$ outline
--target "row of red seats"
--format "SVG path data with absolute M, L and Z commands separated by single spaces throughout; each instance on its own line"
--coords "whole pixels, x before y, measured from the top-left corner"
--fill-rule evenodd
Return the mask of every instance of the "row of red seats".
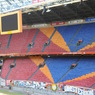
M 4 62 L 1 74 L 1 77 L 4 79 L 6 79 L 6 77 L 8 74 L 7 80 L 28 80 L 30 76 L 31 78 L 29 79 L 33 81 L 46 82 L 52 82 L 48 79 L 50 78 L 48 78 L 39 70 L 37 71 L 33 77 L 32 77 L 31 77 L 36 70 L 38 69 L 38 66 L 28 57 L 24 58 L 20 58 L 16 59 L 15 63 L 16 65 L 14 68 L 10 68 L 10 63 L 11 65 L 14 61 L 14 59 L 10 58 L 12 59 L 6 59 L 6 61 Z M 9 72 L 9 76 L 8 73 L 10 69 L 11 69 L 10 74 Z
M 95 76 L 92 77 L 91 77 L 84 79 L 80 80 L 76 80 L 69 82 L 65 83 L 64 81 L 65 86 L 66 85 L 78 86 L 85 87 L 89 87 L 89 88 L 93 86 L 94 83 L 95 85 Z M 94 86 L 93 88 L 95 88 Z
M 1 45 L 0 50 L 0 54 L 4 54 L 17 53 L 32 53 L 36 54 L 40 53 L 39 54 L 43 53 L 44 52 L 49 52 L 47 53 L 52 52 L 65 52 L 65 50 L 56 45 L 51 41 L 50 45 L 48 46 L 46 46 L 45 50 L 42 52 L 42 50 L 44 46 L 45 42 L 49 40 L 49 38 L 41 32 L 39 30 L 39 32 L 36 37 L 34 41 L 34 47 L 31 46 L 30 50 L 29 51 L 30 52 L 27 52 L 28 50 L 28 46 L 31 42 L 32 43 L 33 38 L 34 38 L 37 31 L 37 29 L 33 29 L 31 30 L 24 30 L 23 33 L 17 34 L 13 34 L 9 45 L 9 48 L 7 48 L 7 46 L 10 35 L 0 35 L 0 41 Z

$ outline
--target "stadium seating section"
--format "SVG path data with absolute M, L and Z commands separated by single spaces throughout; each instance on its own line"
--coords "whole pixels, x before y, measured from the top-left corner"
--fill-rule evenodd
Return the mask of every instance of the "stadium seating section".
M 91 52 L 89 53 L 95 54 L 95 23 L 91 23 L 89 24 L 76 25 L 64 26 L 47 28 L 33 29 L 29 29 L 23 30 L 23 32 L 18 34 L 4 35 L 0 35 L 0 54 L 11 54 L 9 55 L 16 54 L 34 54 L 37 56 L 19 57 L 15 58 L 15 59 L 10 56 L 10 57 L 5 59 L 4 62 L 1 73 L 1 77 L 6 80 L 31 80 L 41 82 L 45 82 L 54 83 L 63 82 L 64 85 L 68 84 L 71 85 L 88 87 L 92 87 L 95 88 L 95 56 L 85 56 L 81 55 L 80 57 L 76 56 L 68 56 L 58 57 L 60 56 L 54 57 L 51 56 L 45 57 L 40 56 L 42 54 L 59 54 L 75 52 L 82 52 L 86 53 Z M 47 64 L 41 68 L 40 69 L 39 64 L 43 64 L 44 61 Z M 71 68 L 72 64 L 76 64 L 76 66 L 75 68 Z M 15 63 L 15 66 L 11 68 L 10 68 L 12 63 Z M 38 57 L 37 55 L 38 53 L 39 55 Z
M 37 81 L 49 82 L 53 83 L 62 82 L 65 84 L 75 85 L 80 86 L 91 87 L 94 83 L 95 85 L 95 57 L 82 57 L 84 56 L 78 57 L 60 57 L 47 57 L 49 58 L 38 56 L 30 56 L 32 57 L 18 58 L 17 58 L 15 62 L 16 66 L 10 70 L 12 71 L 10 72 L 9 76 L 8 73 L 10 69 L 10 64 L 13 63 L 14 59 L 13 58 L 7 59 L 4 62 L 3 69 L 2 67 L 1 77 L 5 79 L 8 74 L 8 80 L 28 80 L 29 77 L 31 77 L 30 80 Z M 44 62 L 45 60 L 46 65 L 42 68 L 38 68 L 39 64 Z M 77 65 L 74 69 L 70 69 L 70 68 L 72 64 L 77 64 Z M 69 71 L 66 75 L 66 73 L 69 69 Z M 60 77 L 61 79 L 59 82 Z M 36 70 L 36 74 L 35 72 Z
M 42 53 L 49 54 L 63 54 L 65 52 L 90 52 L 94 53 L 95 51 L 95 23 L 90 23 L 92 24 L 73 25 L 67 26 L 63 26 L 52 28 L 54 27 L 48 28 L 33 29 L 27 30 L 28 29 L 24 30 L 23 29 L 23 33 L 7 35 L 0 35 L 0 54 L 8 54 L 17 53 L 24 54 L 22 53 L 33 54 L 44 54 Z M 81 43 L 77 43 L 80 41 L 81 41 Z

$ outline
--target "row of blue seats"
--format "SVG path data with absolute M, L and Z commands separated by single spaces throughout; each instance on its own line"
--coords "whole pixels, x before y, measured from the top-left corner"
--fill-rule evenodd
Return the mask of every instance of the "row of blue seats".
M 46 63 L 49 69 L 54 80 L 54 82 L 58 82 L 58 81 L 70 68 L 70 67 L 72 64 L 77 62 L 78 63 L 77 67 L 73 68 L 75 69 L 70 70 L 68 74 L 67 73 L 61 81 L 62 81 L 62 82 L 67 80 L 71 80 L 75 78 L 81 77 L 83 75 L 90 74 L 88 73 L 95 72 L 95 57 L 82 57 L 78 58 L 80 57 L 76 57 L 72 56 L 74 57 L 51 57 L 46 60 Z M 76 61 L 79 60 L 78 62 Z
M 90 43 L 91 44 L 93 42 L 95 42 L 95 23 L 90 23 L 92 24 L 86 24 L 78 25 L 64 26 L 57 27 L 57 29 L 59 32 L 63 37 L 69 47 L 71 51 L 76 51 L 80 50 L 80 49 L 85 47 L 86 46 Z M 82 39 L 83 41 L 83 42 L 80 46 L 76 47 L 76 45 L 78 41 L 78 40 Z

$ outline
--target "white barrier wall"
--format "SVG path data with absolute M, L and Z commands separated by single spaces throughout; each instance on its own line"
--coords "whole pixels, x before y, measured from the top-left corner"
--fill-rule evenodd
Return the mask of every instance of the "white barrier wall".
M 73 92 L 78 94 L 79 95 L 95 95 L 94 92 L 94 90 L 93 89 L 80 87 L 72 86 L 66 85 L 65 87 L 64 85 L 64 90 L 68 92 Z
M 6 84 L 5 85 L 5 80 L 1 78 L 0 79 L 0 86 L 5 86 Z
M 38 90 L 36 89 L 42 90 L 46 90 L 50 91 L 54 90 L 52 89 L 52 85 L 54 85 L 54 84 L 48 83 L 41 82 L 29 81 L 25 81 L 17 80 L 11 81 L 11 82 L 10 84 L 10 80 L 5 81 L 4 79 L 0 78 L 0 85 L 2 86 L 6 86 L 10 85 L 14 87 L 24 88 L 33 89 Z M 95 90 L 90 88 L 81 87 L 75 86 L 66 85 L 65 87 L 64 85 L 64 91 L 67 92 L 76 93 L 78 95 L 95 95 Z M 53 92 L 58 92 L 59 91 L 64 92 L 62 90 L 63 84 L 61 83 L 59 84 L 55 84 L 56 85 L 57 87 L 55 91 Z

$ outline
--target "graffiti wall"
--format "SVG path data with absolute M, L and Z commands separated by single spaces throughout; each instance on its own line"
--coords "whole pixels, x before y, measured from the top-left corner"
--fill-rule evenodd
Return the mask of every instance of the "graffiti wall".
M 70 91 L 78 94 L 79 95 L 95 95 L 94 92 L 94 90 L 93 89 L 80 87 L 72 86 L 66 85 L 64 88 L 65 91 L 69 91 L 70 93 Z
M 54 84 L 42 82 L 28 81 L 24 81 L 16 80 L 12 81 L 14 80 L 7 80 L 6 83 L 7 87 L 9 85 L 17 87 L 21 87 L 24 88 L 22 87 L 29 88 L 38 89 L 42 89 L 55 90 L 62 91 L 63 84 L 62 83 L 58 84 Z

